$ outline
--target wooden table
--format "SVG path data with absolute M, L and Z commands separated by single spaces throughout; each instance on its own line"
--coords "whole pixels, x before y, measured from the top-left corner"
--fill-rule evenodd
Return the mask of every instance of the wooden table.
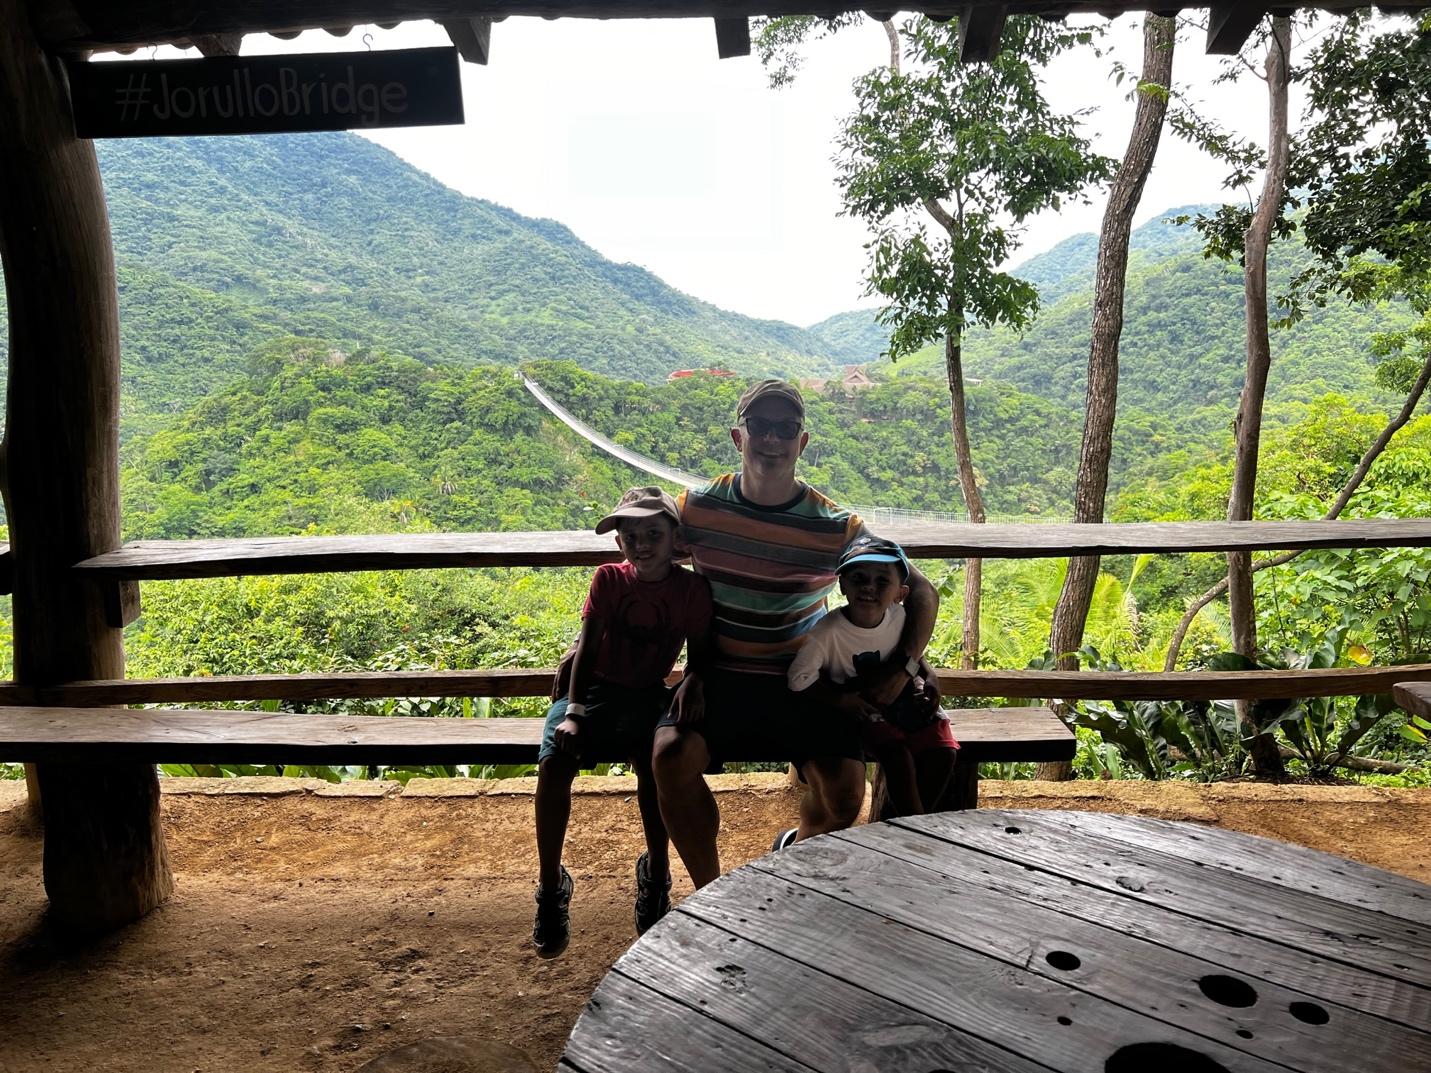
M 622 956 L 595 991 L 569 1040 L 560 1069 L 585 1073 L 637 1073 L 648 1070 L 904 1073 L 1220 1073 L 1410 1073 L 1431 1070 L 1431 887 L 1357 863 L 1275 841 L 1186 823 L 1080 812 L 980 810 L 879 823 L 811 840 L 738 869 L 685 901 Z

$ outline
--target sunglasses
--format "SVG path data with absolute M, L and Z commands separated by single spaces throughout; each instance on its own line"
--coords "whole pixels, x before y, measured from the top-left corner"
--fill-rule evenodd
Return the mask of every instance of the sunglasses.
M 755 417 L 749 417 L 740 421 L 751 436 L 758 439 L 773 433 L 780 439 L 788 441 L 796 439 L 802 431 L 802 422 L 794 419 L 772 420 Z

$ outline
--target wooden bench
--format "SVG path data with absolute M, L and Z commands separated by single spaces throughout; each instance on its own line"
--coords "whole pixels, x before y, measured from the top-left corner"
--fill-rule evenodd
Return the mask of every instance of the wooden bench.
M 1398 704 L 1407 711 L 1426 719 L 1431 719 L 1431 682 L 1421 681 L 1406 681 L 1396 685 L 1393 690 L 1393 694 Z
M 430 718 L 180 709 L 175 710 L 16 706 L 0 708 L 0 757 L 13 762 L 108 763 L 119 761 L 151 763 L 436 764 L 535 764 L 544 722 L 536 718 Z M 1071 760 L 1076 749 L 1073 733 L 1048 708 L 987 708 L 955 711 L 954 727 L 962 746 L 957 781 L 960 807 L 976 806 L 979 762 Z M 783 762 L 786 756 L 748 755 L 739 760 Z M 625 761 L 625 756 L 610 756 L 603 761 Z

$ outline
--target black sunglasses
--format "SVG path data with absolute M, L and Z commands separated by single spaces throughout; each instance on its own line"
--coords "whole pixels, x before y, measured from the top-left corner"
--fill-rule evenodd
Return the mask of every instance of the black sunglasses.
M 802 422 L 794 419 L 772 420 L 755 417 L 748 417 L 743 419 L 741 423 L 752 437 L 760 438 L 772 432 L 780 439 L 788 441 L 796 439 L 800 435 L 802 428 Z

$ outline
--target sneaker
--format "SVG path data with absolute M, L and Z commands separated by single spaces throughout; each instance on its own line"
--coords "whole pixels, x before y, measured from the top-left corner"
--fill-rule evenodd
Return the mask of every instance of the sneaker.
M 648 852 L 643 852 L 636 862 L 636 877 L 637 891 L 635 903 L 635 924 L 638 935 L 643 933 L 669 912 L 670 904 L 669 894 L 671 887 L 671 880 L 669 872 L 663 884 L 659 885 L 651 878 Z
M 554 891 L 538 886 L 535 897 L 537 907 L 531 940 L 539 955 L 550 957 L 558 955 L 567 947 L 570 935 L 569 918 L 569 906 L 573 890 L 573 879 L 563 865 L 559 885 Z
M 772 852 L 778 851 L 788 847 L 794 843 L 798 832 L 798 828 L 792 828 L 782 832 L 776 836 L 771 847 Z

